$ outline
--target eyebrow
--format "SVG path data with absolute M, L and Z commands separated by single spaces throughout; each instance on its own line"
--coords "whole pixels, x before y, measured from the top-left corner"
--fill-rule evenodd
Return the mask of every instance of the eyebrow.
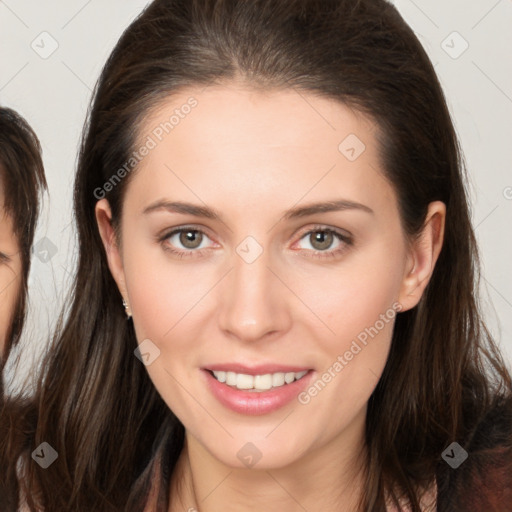
M 359 203 L 342 199 L 323 202 L 312 203 L 290 209 L 283 213 L 283 218 L 286 220 L 300 218 L 320 213 L 349 210 L 359 210 L 370 214 L 374 214 L 373 210 L 367 206 Z M 202 217 L 223 222 L 222 215 L 216 209 L 208 207 L 180 201 L 171 201 L 163 199 L 151 204 L 144 209 L 142 213 L 147 214 L 157 211 L 163 210 L 176 213 L 187 214 L 198 217 Z

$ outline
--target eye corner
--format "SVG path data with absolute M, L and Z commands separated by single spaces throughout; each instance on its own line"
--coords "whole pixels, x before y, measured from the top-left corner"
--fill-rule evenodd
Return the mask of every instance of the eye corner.
M 0 252 L 0 263 L 9 263 L 11 262 L 11 258 L 6 254 L 2 252 Z

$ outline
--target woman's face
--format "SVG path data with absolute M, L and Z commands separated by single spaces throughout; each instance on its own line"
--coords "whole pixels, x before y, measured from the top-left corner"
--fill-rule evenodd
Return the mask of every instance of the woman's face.
M 4 201 L 3 192 L 0 188 L 0 354 L 2 354 L 7 342 L 7 336 L 9 332 L 20 287 L 20 279 L 22 267 L 21 258 L 18 242 L 14 234 L 12 218 L 4 210 Z
M 97 218 L 115 280 L 130 307 L 140 348 L 155 388 L 203 450 L 231 467 L 245 467 L 256 457 L 259 467 L 282 467 L 322 449 L 343 458 L 361 437 L 368 400 L 386 364 L 396 314 L 416 305 L 431 274 L 442 236 L 443 207 L 432 202 L 424 237 L 417 244 L 409 245 L 401 226 L 394 189 L 382 175 L 374 122 L 336 102 L 303 92 L 286 91 L 262 93 L 227 85 L 190 90 L 171 97 L 145 121 L 137 147 L 139 166 L 126 191 L 122 221 L 122 248 L 111 245 L 110 210 L 106 198 L 97 203 Z M 255 385 L 268 391 L 236 390 L 234 383 L 241 387 Z M 219 379 L 229 378 L 228 383 L 218 382 L 209 370 L 217 370 Z M 282 380 L 300 377 L 302 370 L 308 372 L 293 384 Z

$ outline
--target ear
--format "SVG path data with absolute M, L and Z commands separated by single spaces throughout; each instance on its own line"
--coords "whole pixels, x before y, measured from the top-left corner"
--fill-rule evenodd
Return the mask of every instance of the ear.
M 428 210 L 422 231 L 419 236 L 412 242 L 409 251 L 400 293 L 399 300 L 403 307 L 402 312 L 414 307 L 418 304 L 426 287 L 429 282 L 432 275 L 443 244 L 446 214 L 446 207 L 444 203 L 440 201 L 436 201 L 429 204 Z
M 109 268 L 114 279 L 122 296 L 128 301 L 128 297 L 126 289 L 125 278 L 121 254 L 119 249 L 112 224 L 112 216 L 110 206 L 107 199 L 101 199 L 96 203 L 95 210 L 96 219 L 99 231 L 106 253 Z

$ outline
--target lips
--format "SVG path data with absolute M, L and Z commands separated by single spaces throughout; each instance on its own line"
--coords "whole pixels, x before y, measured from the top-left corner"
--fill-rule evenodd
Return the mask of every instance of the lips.
M 217 401 L 225 407 L 237 413 L 245 415 L 262 415 L 274 412 L 292 402 L 311 382 L 317 373 L 304 367 L 269 364 L 250 367 L 240 364 L 230 363 L 228 364 L 216 364 L 200 369 L 205 384 Z M 268 374 L 295 374 L 305 372 L 299 379 L 286 383 L 279 382 L 278 386 L 267 390 L 245 389 L 240 389 L 225 382 L 218 381 L 213 372 L 219 373 L 245 375 L 244 382 L 251 376 L 263 376 L 264 380 L 268 380 Z

